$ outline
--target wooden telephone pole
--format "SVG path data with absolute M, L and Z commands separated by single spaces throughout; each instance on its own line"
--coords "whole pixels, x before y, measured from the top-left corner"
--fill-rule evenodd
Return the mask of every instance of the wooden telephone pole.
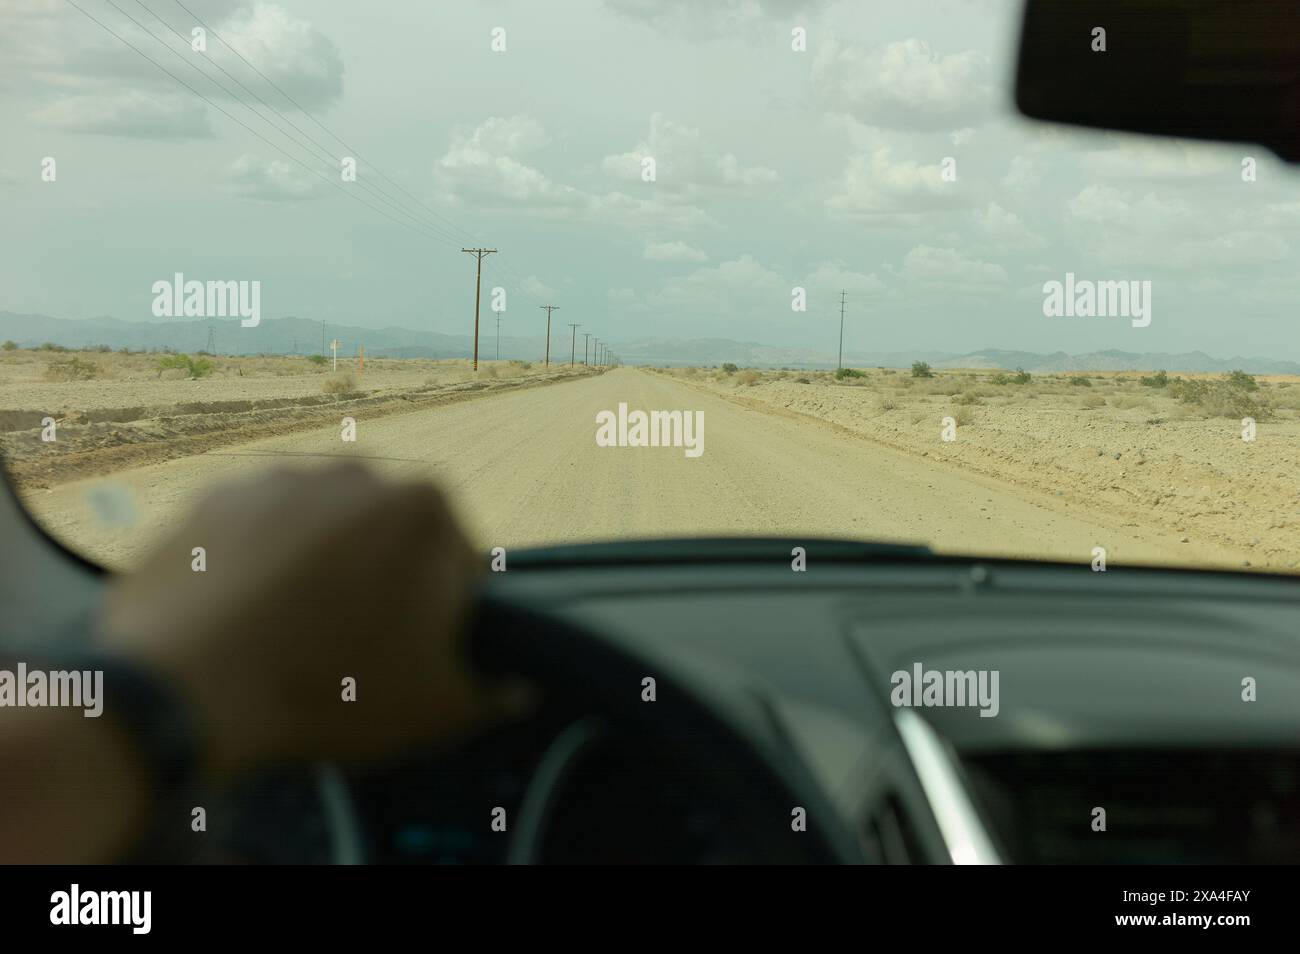
M 546 353 L 545 366 L 549 368 L 549 342 L 551 322 L 551 313 L 555 310 L 559 310 L 557 306 L 547 305 L 539 306 L 547 311 Z
M 844 315 L 846 292 L 842 290 L 841 297 L 841 301 L 840 318 L 841 316 L 840 329 L 839 356 L 837 367 L 842 370 L 843 333 L 844 323 Z
M 569 325 L 573 331 L 573 335 L 571 339 L 571 358 L 570 365 L 572 366 L 574 362 L 576 343 L 576 328 L 580 326 L 580 323 L 570 323 Z
M 476 256 L 476 282 L 473 363 L 473 370 L 477 371 L 478 363 L 479 325 L 479 315 L 481 291 L 481 265 L 484 255 L 495 253 L 496 249 L 475 248 L 471 249 L 462 248 L 462 252 Z

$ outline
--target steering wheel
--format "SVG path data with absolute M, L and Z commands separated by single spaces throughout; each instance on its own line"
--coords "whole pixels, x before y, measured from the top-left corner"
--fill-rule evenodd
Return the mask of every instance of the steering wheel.
M 798 857 L 814 863 L 858 863 L 847 829 L 836 830 L 834 810 L 810 780 L 765 749 L 689 690 L 663 666 L 638 658 L 632 651 L 575 624 L 499 599 L 485 597 L 477 601 L 466 646 L 473 664 L 486 679 L 516 675 L 532 681 L 547 699 L 563 699 L 585 712 L 555 737 L 532 772 L 510 834 L 507 862 L 518 864 L 540 863 L 555 800 L 584 751 L 619 724 L 680 741 L 692 762 L 730 783 L 742 782 L 746 801 L 772 806 L 772 834 L 797 840 Z M 317 771 L 318 788 L 332 838 L 334 863 L 366 864 L 363 829 L 341 770 L 326 764 Z M 807 831 L 791 833 L 790 806 L 805 806 L 808 818 Z M 656 679 L 656 701 L 642 702 L 642 680 L 649 674 Z

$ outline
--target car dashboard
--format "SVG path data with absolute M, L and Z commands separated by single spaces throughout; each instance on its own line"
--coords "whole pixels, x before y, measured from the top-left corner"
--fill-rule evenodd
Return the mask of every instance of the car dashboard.
M 487 580 L 486 595 L 562 619 L 633 653 L 649 678 L 670 674 L 755 745 L 805 799 L 794 805 L 739 768 L 693 750 L 693 739 L 655 728 L 666 702 L 646 700 L 643 720 L 606 719 L 581 695 L 545 699 L 535 719 L 493 731 L 447 754 L 427 754 L 351 776 L 349 784 L 367 860 L 389 863 L 621 862 L 780 863 L 810 860 L 798 837 L 798 815 L 832 832 L 846 860 L 875 863 L 1292 863 L 1300 859 L 1300 592 L 1288 578 L 1136 569 L 1094 573 L 1085 566 L 954 560 L 910 554 L 847 559 L 830 546 L 822 563 L 813 544 L 802 572 L 767 551 L 705 561 L 583 552 L 567 558 L 520 559 Z M 996 672 L 996 704 L 929 705 L 920 694 L 898 692 L 899 673 Z

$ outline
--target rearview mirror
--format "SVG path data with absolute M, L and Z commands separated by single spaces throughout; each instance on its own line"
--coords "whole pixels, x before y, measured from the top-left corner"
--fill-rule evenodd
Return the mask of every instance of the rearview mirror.
M 1202 139 L 1257 143 L 1291 162 L 1300 162 L 1300 5 L 1293 0 L 1026 0 L 1016 84 L 1016 107 L 1031 118 L 1092 127 Z

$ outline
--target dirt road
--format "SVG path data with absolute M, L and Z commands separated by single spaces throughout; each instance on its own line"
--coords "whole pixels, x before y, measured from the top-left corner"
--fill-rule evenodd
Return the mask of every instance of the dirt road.
M 1143 529 L 1054 497 L 965 473 L 955 464 L 889 449 L 817 421 L 763 412 L 649 372 L 622 368 L 594 377 L 367 421 L 359 415 L 355 443 L 343 442 L 337 426 L 260 441 L 34 492 L 28 499 L 39 517 L 55 534 L 112 566 L 131 566 L 154 535 L 172 525 L 206 485 L 283 464 L 310 466 L 341 457 L 360 457 L 394 477 L 431 477 L 448 488 L 474 539 L 485 549 L 629 537 L 718 534 L 827 536 L 927 543 L 942 551 L 1065 559 L 1087 565 L 1094 546 L 1105 546 L 1109 562 L 1183 563 L 1215 559 L 1232 566 L 1234 554 L 1197 550 L 1194 559 L 1171 533 Z M 621 401 L 632 409 L 704 411 L 704 453 L 694 458 L 674 447 L 599 447 L 595 438 L 598 411 L 616 411 Z

